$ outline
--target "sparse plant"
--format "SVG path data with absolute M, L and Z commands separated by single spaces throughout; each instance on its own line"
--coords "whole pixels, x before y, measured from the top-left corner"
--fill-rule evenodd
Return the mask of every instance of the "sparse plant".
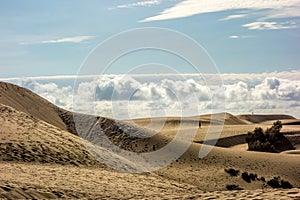
M 242 176 L 242 179 L 249 183 L 251 183 L 251 179 L 248 173 L 247 172 L 243 172 L 241 178 Z
M 288 181 L 282 180 L 281 179 L 279 176 L 277 177 L 272 177 L 274 178 L 268 181 L 267 180 L 267 184 L 273 188 L 280 188 L 289 189 L 293 187 Z
M 280 188 L 281 186 L 280 181 L 280 177 L 278 176 L 279 177 L 274 177 L 274 178 L 268 181 L 267 180 L 267 184 L 273 188 Z
M 288 181 L 281 180 L 281 185 L 283 189 L 289 189 L 293 187 Z
M 243 190 L 243 188 L 237 185 L 233 184 L 229 185 L 226 185 L 226 189 L 229 190 Z
M 226 172 L 232 176 L 238 176 L 239 174 L 239 170 L 236 170 L 232 168 L 228 168 L 230 169 L 224 169 L 225 171 Z
M 257 174 L 250 173 L 249 176 L 252 181 L 258 180 L 257 179 Z

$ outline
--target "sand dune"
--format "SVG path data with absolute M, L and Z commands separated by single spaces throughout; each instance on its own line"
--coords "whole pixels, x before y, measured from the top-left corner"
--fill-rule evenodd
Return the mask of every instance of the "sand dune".
M 298 188 L 284 190 L 267 188 L 254 190 L 218 191 L 204 192 L 195 186 L 172 180 L 153 174 L 143 174 L 145 175 L 121 173 L 109 170 L 100 170 L 97 168 L 92 168 L 56 165 L 44 165 L 28 163 L 0 163 L 0 198 L 9 199 L 46 199 L 53 199 L 62 198 L 73 199 L 77 198 L 84 199 L 200 199 L 279 199 L 299 199 L 300 191 Z M 19 175 L 17 178 L 15 174 Z
M 126 121 L 119 121 L 107 118 L 73 113 L 59 108 L 40 97 L 27 90 L 11 84 L 0 83 L 0 136 L 1 140 L 0 173 L 0 198 L 14 199 L 19 198 L 114 198 L 118 199 L 127 198 L 155 198 L 159 199 L 190 198 L 202 199 L 209 198 L 231 199 L 236 198 L 261 198 L 284 199 L 299 198 L 300 189 L 276 190 L 267 187 L 265 182 L 258 180 L 247 183 L 240 176 L 234 177 L 230 176 L 224 169 L 233 168 L 242 172 L 254 173 L 269 180 L 276 176 L 288 181 L 295 187 L 300 187 L 300 163 L 298 151 L 288 151 L 284 153 L 276 154 L 247 151 L 243 146 L 245 133 L 252 130 L 258 125 L 264 128 L 269 127 L 270 123 L 262 123 L 272 120 L 286 120 L 283 130 L 295 144 L 299 144 L 299 126 L 293 117 L 285 115 L 250 115 L 234 116 L 225 112 L 225 125 L 216 147 L 204 158 L 200 159 L 198 155 L 211 121 L 211 115 L 198 116 L 181 119 L 176 117 L 149 119 L 137 119 L 132 122 Z M 107 167 L 107 165 L 118 165 L 125 162 L 124 171 L 142 167 L 133 162 L 96 144 L 102 144 L 103 134 L 115 145 L 132 152 L 152 152 L 162 148 L 171 141 L 176 134 L 180 125 L 183 134 L 191 132 L 191 127 L 198 124 L 199 118 L 202 126 L 197 131 L 195 141 L 181 157 L 165 168 L 153 172 L 140 174 L 121 173 Z M 242 187 L 244 191 L 226 191 L 227 184 L 234 184 Z M 178 144 L 185 142 L 183 138 Z
M 252 122 L 243 119 L 239 117 L 233 115 L 229 113 L 221 113 L 217 114 L 208 114 L 199 116 L 187 117 L 179 118 L 181 117 L 176 117 L 156 118 L 148 119 L 150 118 L 136 119 L 132 120 L 139 125 L 142 126 L 147 126 L 150 122 L 154 125 L 156 124 L 161 125 L 161 123 L 165 122 L 165 126 L 169 126 L 173 127 L 180 124 L 187 124 L 185 125 L 192 124 L 196 124 L 200 121 L 202 125 L 207 125 L 213 122 L 217 124 L 218 120 L 222 122 L 219 123 L 223 123 L 220 119 L 218 119 L 217 115 L 220 115 L 220 118 L 224 117 L 224 123 L 226 125 L 237 125 L 252 124 Z M 216 119 L 216 121 L 212 121 L 212 119 Z
M 58 112 L 60 109 L 51 103 L 30 91 L 21 87 L 11 84 L 0 81 L 0 103 L 4 104 L 16 109 L 16 110 L 24 112 L 55 126 L 63 130 L 68 130 L 65 124 L 60 117 Z
M 256 114 L 250 115 L 250 114 L 248 115 L 238 115 L 237 117 L 240 119 L 246 120 L 253 123 L 261 123 L 266 121 L 275 120 L 279 120 L 290 119 L 294 120 L 295 118 L 289 115 L 278 114 L 278 115 L 271 114 L 267 115 L 260 115 Z
M 0 104 L 0 121 L 1 125 L 0 132 L 0 146 L 0 161 L 15 161 L 30 162 L 53 163 L 81 165 L 96 165 L 98 162 L 85 148 L 82 143 L 81 139 L 69 133 L 36 118 L 26 113 L 18 111 L 11 107 Z

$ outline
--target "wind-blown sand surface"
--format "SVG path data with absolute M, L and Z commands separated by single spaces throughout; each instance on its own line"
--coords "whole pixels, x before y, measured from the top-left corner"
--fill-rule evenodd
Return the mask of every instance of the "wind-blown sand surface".
M 198 123 L 199 117 L 203 125 L 198 130 L 193 143 L 181 157 L 170 165 L 157 171 L 138 174 L 125 173 L 108 168 L 104 163 L 119 165 L 120 161 L 127 162 L 123 170 L 141 167 L 101 147 L 96 146 L 78 137 L 73 120 L 73 114 L 55 106 L 47 101 L 27 90 L 14 85 L 0 82 L 0 154 L 0 198 L 14 199 L 23 198 L 106 198 L 122 199 L 128 198 L 143 199 L 181 199 L 185 198 L 208 199 L 300 199 L 300 182 L 299 135 L 300 131 L 299 120 L 287 115 L 248 115 L 234 116 L 227 113 L 221 136 L 213 150 L 203 159 L 198 158 L 198 154 L 209 126 L 211 115 L 196 117 L 183 118 L 181 125 L 183 130 L 187 132 L 191 131 L 191 123 Z M 152 134 L 163 124 L 163 119 L 157 118 L 152 120 L 151 126 L 146 127 L 151 119 L 137 119 L 134 123 L 90 116 L 79 114 L 81 126 L 85 123 L 87 118 L 95 118 L 95 128 L 89 131 L 85 138 L 97 140 L 97 126 L 105 127 L 105 133 L 113 143 L 125 149 L 137 152 L 149 152 L 162 147 L 176 135 L 179 125 L 179 118 L 169 117 L 160 132 L 151 138 L 145 138 L 131 137 L 128 133 L 143 134 Z M 283 120 L 283 131 L 297 149 L 278 154 L 247 151 L 245 144 L 245 134 L 259 126 L 265 128 L 270 126 L 274 120 Z M 263 181 L 257 180 L 247 183 L 240 176 L 234 177 L 223 171 L 229 168 L 233 168 L 243 172 L 254 173 L 269 180 L 278 175 L 284 180 L 289 181 L 295 188 L 286 190 L 269 188 Z M 227 191 L 226 186 L 232 183 L 243 188 L 244 190 Z M 93 153 L 87 151 L 86 146 L 93 150 Z M 126 127 L 121 131 L 117 126 Z

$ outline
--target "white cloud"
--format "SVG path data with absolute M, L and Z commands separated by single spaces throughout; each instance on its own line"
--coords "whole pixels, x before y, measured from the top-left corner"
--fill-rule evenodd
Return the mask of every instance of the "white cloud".
M 238 82 L 234 84 L 229 85 L 225 85 L 225 96 L 227 101 L 232 102 L 240 101 L 244 101 L 248 99 L 250 94 L 249 93 L 249 89 L 248 85 L 244 82 L 238 81 L 240 82 Z
M 255 38 L 255 36 L 249 35 L 239 35 L 241 36 L 237 35 L 232 35 L 227 38 L 232 39 L 242 39 Z
M 23 79 L 15 80 L 14 82 L 21 86 L 29 89 L 35 92 L 44 98 L 57 105 L 68 109 L 71 108 L 72 102 L 72 87 L 71 85 L 65 86 L 59 86 L 58 84 L 51 82 L 42 83 L 37 81 L 39 80 L 35 80 L 30 78 L 27 78 Z
M 24 45 L 41 44 L 58 43 L 79 43 L 95 38 L 95 36 L 76 36 L 72 37 L 68 37 L 62 38 L 57 39 L 45 40 L 34 42 L 22 42 L 19 44 Z
M 281 22 L 283 23 L 274 22 L 258 21 L 259 22 L 254 22 L 242 25 L 245 27 L 251 30 L 273 30 L 284 29 L 288 29 L 297 28 L 297 25 L 293 22 Z
M 161 3 L 161 0 L 148 0 L 146 1 L 140 1 L 135 3 L 127 4 L 120 5 L 113 8 L 109 8 L 111 9 L 122 8 L 127 8 L 140 7 L 144 7 L 158 5 Z
M 230 15 L 222 19 L 219 20 L 221 21 L 226 21 L 234 19 L 244 18 L 248 15 L 244 14 L 237 14 L 233 15 Z
M 228 37 L 231 39 L 239 39 L 241 37 L 234 35 Z
M 170 8 L 166 9 L 157 15 L 141 20 L 141 22 L 145 22 L 171 19 L 187 17 L 199 14 L 215 12 L 230 10 L 244 9 L 261 10 L 266 14 L 266 18 L 271 17 L 281 18 L 282 17 L 300 17 L 300 0 L 259 0 L 261 1 L 253 0 L 216 0 L 212 1 L 196 0 L 186 0 L 181 2 Z
M 242 82 L 234 83 L 229 85 L 225 85 L 226 90 L 225 92 L 226 96 L 227 106 L 226 104 L 227 111 L 235 113 L 248 113 L 252 112 L 259 113 L 276 113 L 289 114 L 299 118 L 300 116 L 294 109 L 300 109 L 300 103 L 299 105 L 300 97 L 300 89 L 299 87 L 300 81 L 292 81 L 287 79 L 283 79 L 275 77 L 267 77 L 251 86 L 254 83 L 248 82 Z
M 58 39 L 50 40 L 41 41 L 40 43 L 80 43 L 84 41 L 89 40 L 95 37 L 93 36 L 76 36 L 74 37 L 70 37 L 62 38 Z

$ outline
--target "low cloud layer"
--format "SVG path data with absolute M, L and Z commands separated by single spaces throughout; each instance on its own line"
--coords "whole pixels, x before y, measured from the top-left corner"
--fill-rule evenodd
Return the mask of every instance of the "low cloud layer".
M 234 114 L 247 113 L 279 113 L 290 114 L 300 118 L 300 114 L 296 111 L 300 109 L 300 71 L 287 72 L 264 74 L 223 74 L 224 85 L 220 88 L 205 85 L 205 79 L 214 79 L 213 75 L 201 77 L 194 75 L 187 75 L 184 80 L 175 76 L 128 76 L 124 77 L 119 75 L 111 76 L 104 76 L 95 78 L 82 79 L 73 93 L 73 80 L 68 77 L 69 83 L 62 82 L 63 78 L 41 79 L 42 78 L 15 79 L 10 81 L 28 88 L 52 102 L 61 107 L 87 113 L 95 114 L 122 119 L 126 118 L 155 117 L 169 115 L 175 116 L 188 115 L 196 115 L 214 112 L 230 112 Z M 218 107 L 218 102 L 213 105 L 211 99 L 212 96 L 217 96 L 220 91 L 224 92 L 226 104 L 226 108 Z M 216 101 L 223 101 L 221 98 Z

